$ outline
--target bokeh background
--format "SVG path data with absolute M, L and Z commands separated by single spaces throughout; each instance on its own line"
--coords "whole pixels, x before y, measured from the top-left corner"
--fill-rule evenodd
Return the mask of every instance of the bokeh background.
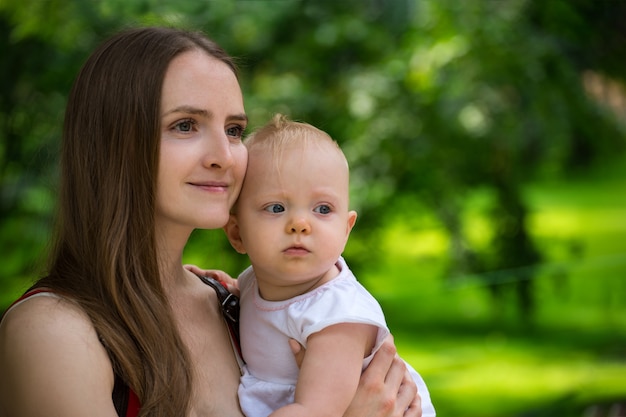
M 55 206 L 58 150 L 65 100 L 76 72 L 95 45 L 119 28 L 138 25 L 166 25 L 203 30 L 238 58 L 247 111 L 254 129 L 279 111 L 327 130 L 343 147 L 352 165 L 353 203 L 360 215 L 345 255 L 360 279 L 381 301 L 400 352 L 425 377 L 440 416 L 626 416 L 626 0 L 293 0 L 0 0 L 0 312 L 41 274 Z M 222 268 L 235 276 L 247 263 L 231 249 L 220 231 L 199 231 L 192 236 L 185 260 L 208 268 Z

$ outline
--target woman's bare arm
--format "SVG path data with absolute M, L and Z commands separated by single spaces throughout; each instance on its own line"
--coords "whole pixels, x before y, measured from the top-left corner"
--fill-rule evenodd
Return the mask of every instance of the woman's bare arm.
M 111 397 L 114 378 L 110 361 L 88 317 L 74 304 L 56 297 L 38 296 L 27 300 L 12 309 L 5 317 L 0 325 L 0 411 L 0 417 L 18 416 L 22 417 L 49 416 L 77 417 L 82 416 L 112 417 L 117 416 Z

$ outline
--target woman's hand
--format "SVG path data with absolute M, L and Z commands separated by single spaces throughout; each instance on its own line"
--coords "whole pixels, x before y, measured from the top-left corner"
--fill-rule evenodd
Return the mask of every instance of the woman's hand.
M 410 375 L 404 363 L 397 354 L 391 334 L 375 355 L 370 364 L 362 374 L 356 394 L 349 408 L 343 417 L 421 417 L 422 413 L 421 406 L 421 400 L 417 391 L 417 387 Z
M 344 414 L 344 417 L 422 417 L 421 400 L 417 388 L 407 369 L 403 360 L 397 355 L 395 346 L 393 342 L 393 337 L 389 335 L 361 376 L 356 393 L 348 409 Z M 289 343 L 299 367 L 306 352 L 301 345 L 295 340 L 290 340 Z
M 220 270 L 212 270 L 202 269 L 194 265 L 187 264 L 189 265 L 184 265 L 184 268 L 197 275 L 202 276 L 207 276 L 215 279 L 219 281 L 230 292 L 238 296 L 240 295 L 237 280 L 233 278 L 225 272 Z

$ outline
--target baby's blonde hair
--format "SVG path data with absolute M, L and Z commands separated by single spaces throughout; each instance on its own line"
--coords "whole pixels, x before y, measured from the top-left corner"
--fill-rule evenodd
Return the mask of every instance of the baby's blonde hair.
M 273 117 L 267 124 L 255 131 L 246 138 L 244 142 L 249 152 L 253 151 L 255 147 L 260 146 L 272 151 L 272 155 L 277 159 L 279 159 L 283 149 L 288 145 L 297 144 L 304 146 L 310 145 L 316 143 L 332 143 L 348 165 L 345 155 L 335 140 L 325 132 L 307 123 L 293 121 L 283 114 L 277 113 Z

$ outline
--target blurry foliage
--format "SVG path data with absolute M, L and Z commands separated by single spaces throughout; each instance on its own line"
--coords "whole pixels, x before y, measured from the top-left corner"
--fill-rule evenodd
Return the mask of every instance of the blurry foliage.
M 626 78 L 623 62 L 626 30 L 621 21 L 626 12 L 626 2 L 585 0 L 392 0 L 268 0 L 264 1 L 226 0 L 103 0 L 96 2 L 49 0 L 0 1 L 0 244 L 5 262 L 0 266 L 0 290 L 23 285 L 37 274 L 31 269 L 42 256 L 51 222 L 56 172 L 56 156 L 65 98 L 79 66 L 95 45 L 110 33 L 124 26 L 164 24 L 203 30 L 239 59 L 247 110 L 254 128 L 278 111 L 322 127 L 341 143 L 352 164 L 353 202 L 360 214 L 348 251 L 357 271 L 377 260 L 379 232 L 392 221 L 412 216 L 411 205 L 427 206 L 450 235 L 448 276 L 497 270 L 513 271 L 512 285 L 523 311 L 530 315 L 533 305 L 532 277 L 519 272 L 543 259 L 526 226 L 528 211 L 521 189 L 530 181 L 552 178 L 585 169 L 625 150 L 623 127 L 612 113 L 589 98 L 584 89 L 583 74 L 591 72 L 620 83 Z M 245 261 L 229 249 L 225 239 L 207 239 L 195 233 L 189 245 L 190 260 L 208 267 L 239 268 Z M 480 189 L 488 196 L 484 209 L 489 223 L 489 243 L 474 248 L 469 244 L 463 217 L 468 194 Z M 489 281 L 496 298 L 504 286 Z

